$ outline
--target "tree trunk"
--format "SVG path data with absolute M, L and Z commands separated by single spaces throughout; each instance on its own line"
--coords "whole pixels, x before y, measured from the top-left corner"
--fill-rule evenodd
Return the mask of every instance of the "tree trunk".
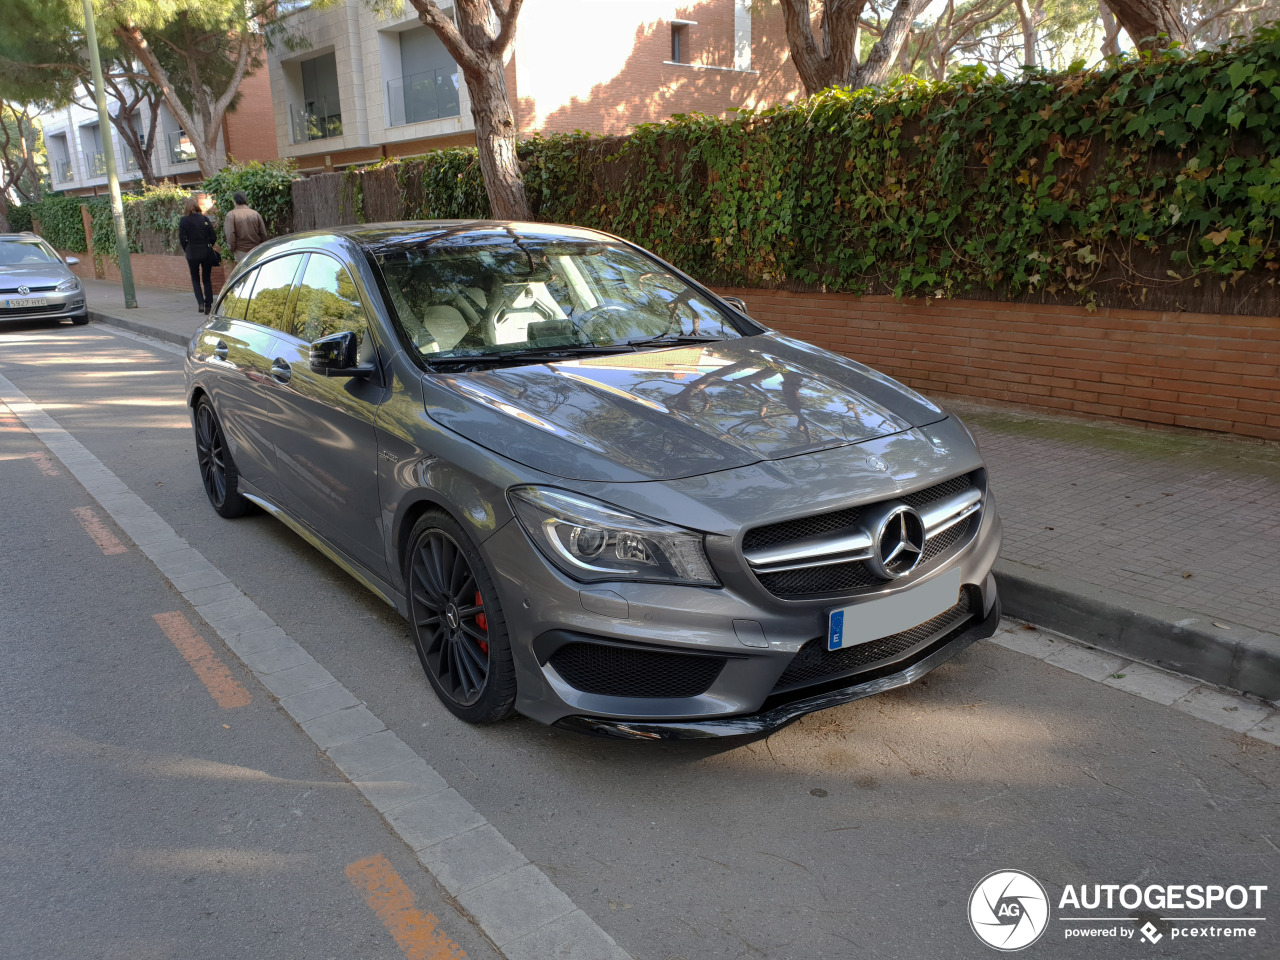
M 867 86 L 884 84 L 908 37 L 915 16 L 926 4 L 928 0 L 897 0 L 888 23 L 870 52 L 866 62 L 859 66 L 855 49 L 853 62 L 848 75 L 848 85 L 854 89 Z
M 1099 12 L 1104 31 L 1104 37 L 1100 49 L 1101 54 L 1105 57 L 1119 56 L 1121 52 L 1118 40 L 1118 35 L 1121 28 L 1107 3 L 1099 1 Z
M 517 155 L 516 125 L 506 88 L 504 64 L 499 58 L 487 65 L 481 74 L 473 79 L 469 73 L 466 78 L 471 99 L 471 109 L 475 127 L 479 161 L 493 218 L 504 220 L 529 220 L 531 216 Z
M 1018 13 L 1023 39 L 1024 55 L 1023 60 L 1024 66 L 1033 68 L 1037 65 L 1036 46 L 1037 35 L 1035 19 L 1027 6 L 1026 0 L 1016 0 L 1016 8 Z
M 782 0 L 785 27 L 793 63 L 809 95 L 850 80 L 851 72 L 857 70 L 857 51 L 856 42 L 860 17 L 865 5 L 864 0 L 829 0 L 824 6 L 820 23 L 822 38 L 821 49 L 813 34 L 809 0 Z M 912 0 L 899 0 L 906 4 Z
M 1118 21 L 1139 49 L 1148 51 L 1163 49 L 1175 42 L 1189 48 L 1190 39 L 1177 7 L 1173 6 L 1169 0 L 1108 0 L 1108 5 Z

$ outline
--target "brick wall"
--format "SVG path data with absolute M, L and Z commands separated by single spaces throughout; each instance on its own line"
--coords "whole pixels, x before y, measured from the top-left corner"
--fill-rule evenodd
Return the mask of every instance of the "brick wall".
M 141 254 L 131 254 L 130 261 L 135 285 L 192 292 L 188 266 L 184 257 Z M 95 273 L 93 259 L 89 254 L 61 254 L 79 258 L 79 263 L 68 267 L 78 276 L 84 279 L 94 279 Z M 223 265 L 212 269 L 211 274 L 212 289 L 216 294 L 221 288 L 227 274 L 235 264 L 225 259 Z M 108 258 L 102 258 L 101 263 L 103 272 L 100 278 L 119 283 L 121 278 L 118 266 Z
M 274 114 L 269 75 L 265 65 L 254 73 L 245 77 L 240 84 L 240 100 L 235 109 L 226 115 L 223 131 L 227 157 L 239 162 L 271 160 L 278 157 Z
M 1013 403 L 1039 409 L 1142 423 L 1204 429 L 1280 441 L 1280 317 L 1226 316 L 1113 309 L 1089 313 L 1082 308 L 961 300 L 899 300 L 887 297 L 733 289 L 721 291 L 744 299 L 752 316 L 771 327 L 866 363 L 925 393 Z

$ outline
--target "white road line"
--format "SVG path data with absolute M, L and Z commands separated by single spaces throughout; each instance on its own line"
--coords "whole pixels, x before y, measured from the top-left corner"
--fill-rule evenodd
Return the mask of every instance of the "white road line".
M 190 545 L 89 451 L 4 376 L 0 374 L 0 398 L 62 463 L 183 596 L 319 747 L 357 787 L 426 868 L 510 960 L 626 960 L 631 957 L 536 866 L 532 864 L 422 758 L 390 730 L 234 584 Z
M 989 642 L 1031 657 L 1094 681 L 1173 708 L 1213 724 L 1280 746 L 1280 712 L 1264 702 L 1175 673 L 1087 646 L 1067 637 L 1027 625 L 1007 618 Z

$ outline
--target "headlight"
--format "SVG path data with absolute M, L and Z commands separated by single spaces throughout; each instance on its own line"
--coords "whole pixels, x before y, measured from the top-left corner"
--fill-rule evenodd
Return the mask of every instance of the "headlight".
M 513 511 L 538 548 L 562 571 L 580 581 L 639 580 L 718 585 L 705 554 L 701 535 L 678 527 L 630 515 L 603 503 L 561 491 L 528 486 L 510 489 L 509 498 Z
M 73 277 L 60 283 L 56 288 L 56 292 L 62 293 L 69 292 L 79 289 L 80 283 L 78 279 Z

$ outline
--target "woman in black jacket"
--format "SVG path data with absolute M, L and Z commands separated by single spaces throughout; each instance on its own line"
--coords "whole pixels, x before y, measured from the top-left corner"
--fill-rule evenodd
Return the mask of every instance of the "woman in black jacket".
M 213 296 L 210 273 L 213 248 L 217 240 L 216 232 L 209 218 L 200 212 L 199 203 L 196 197 L 192 196 L 185 201 L 178 231 L 179 241 L 187 259 L 193 288 L 197 301 L 198 313 L 210 313 Z M 200 287 L 203 280 L 203 293 Z

